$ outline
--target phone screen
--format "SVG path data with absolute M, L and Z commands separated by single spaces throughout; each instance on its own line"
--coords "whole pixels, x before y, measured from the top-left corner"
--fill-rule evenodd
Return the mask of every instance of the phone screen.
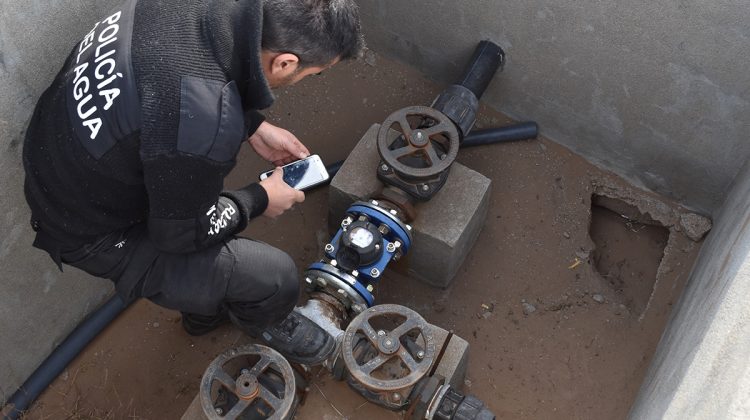
M 320 183 L 327 180 L 327 173 L 319 158 L 312 157 L 289 164 L 283 167 L 283 179 L 288 185 L 295 189 L 302 190 Z M 265 176 L 269 176 L 273 171 L 268 171 Z

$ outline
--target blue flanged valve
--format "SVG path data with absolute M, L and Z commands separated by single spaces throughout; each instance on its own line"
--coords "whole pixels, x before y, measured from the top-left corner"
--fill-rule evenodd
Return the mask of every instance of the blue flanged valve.
M 374 297 L 372 293 L 389 263 L 406 255 L 412 243 L 411 226 L 401 221 L 398 212 L 386 204 L 373 200 L 368 202 L 356 202 L 348 209 L 339 229 L 325 249 L 325 260 L 311 265 L 305 273 L 309 290 L 324 291 L 335 297 L 348 309 L 357 314 L 374 305 Z

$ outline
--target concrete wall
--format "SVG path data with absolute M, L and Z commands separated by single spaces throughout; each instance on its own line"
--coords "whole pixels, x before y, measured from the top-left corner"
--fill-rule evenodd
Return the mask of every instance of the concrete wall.
M 23 172 L 21 154 L 25 129 L 38 97 L 51 82 L 72 47 L 111 6 L 113 1 L 83 0 L 79 1 L 5 0 L 0 5 L 0 198 L 0 313 L 0 403 L 4 402 L 78 322 L 112 291 L 108 282 L 92 278 L 70 267 L 62 274 L 46 254 L 31 247 L 33 235 L 29 225 L 29 212 L 23 196 Z
M 750 163 L 739 175 L 729 198 L 718 215 L 714 227 L 702 249 L 685 291 L 674 312 L 660 343 L 631 414 L 631 419 L 750 419 L 750 306 L 747 301 L 750 296 Z
M 443 82 L 452 82 L 459 75 L 478 40 L 491 39 L 506 49 L 508 60 L 505 73 L 498 76 L 483 99 L 516 119 L 533 119 L 539 121 L 543 134 L 569 147 L 604 168 L 615 171 L 635 183 L 674 198 L 696 210 L 711 214 L 722 203 L 730 184 L 750 154 L 750 70 L 750 10 L 745 2 L 734 0 L 699 1 L 693 0 L 667 0 L 645 1 L 597 0 L 567 1 L 535 0 L 515 2 L 483 0 L 464 1 L 432 0 L 360 0 L 368 42 L 373 49 L 401 59 Z

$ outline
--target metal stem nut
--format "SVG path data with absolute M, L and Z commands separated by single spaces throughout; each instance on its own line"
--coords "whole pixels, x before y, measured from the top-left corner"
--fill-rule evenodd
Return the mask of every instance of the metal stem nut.
M 380 165 L 382 166 L 380 167 L 383 172 L 387 172 L 389 170 L 389 166 L 386 164 L 382 164 L 384 165 Z
M 380 275 L 380 271 L 376 268 L 372 268 L 370 272 L 371 276 L 375 278 L 379 277 Z
M 419 350 L 421 351 L 418 351 L 416 355 L 419 359 L 423 359 L 425 355 L 425 352 L 423 350 Z

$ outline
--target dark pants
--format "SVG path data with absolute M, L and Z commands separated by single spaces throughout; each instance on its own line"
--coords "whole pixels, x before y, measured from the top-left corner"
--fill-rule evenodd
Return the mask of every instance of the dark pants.
M 83 270 L 95 276 L 109 279 L 114 282 L 118 294 L 127 302 L 142 296 L 161 306 L 203 318 L 215 316 L 225 310 L 230 312 L 234 321 L 242 325 L 263 328 L 284 319 L 292 310 L 298 299 L 300 290 L 297 269 L 292 259 L 285 253 L 264 243 L 240 237 L 234 237 L 207 249 L 189 254 L 171 254 L 158 251 L 149 238 L 144 225 L 138 225 L 124 232 L 110 234 L 96 242 L 73 250 L 63 250 L 61 256 L 62 262 Z

